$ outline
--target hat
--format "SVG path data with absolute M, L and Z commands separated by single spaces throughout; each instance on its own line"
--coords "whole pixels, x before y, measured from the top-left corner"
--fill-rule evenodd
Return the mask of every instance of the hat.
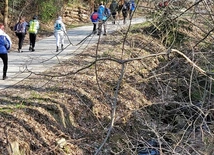
M 59 15 L 58 20 L 62 20 L 62 17 L 60 16 Z
M 32 18 L 34 19 L 37 19 L 38 17 L 36 15 Z

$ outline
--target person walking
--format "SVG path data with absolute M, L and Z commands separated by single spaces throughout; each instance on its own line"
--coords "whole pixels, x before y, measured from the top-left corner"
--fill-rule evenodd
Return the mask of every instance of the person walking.
M 1 22 L 0 25 L 0 58 L 2 59 L 3 63 L 3 79 L 4 81 L 7 77 L 8 61 L 8 52 L 11 47 L 12 43 L 10 38 L 4 31 L 4 26 Z
M 19 42 L 18 40 L 18 51 L 19 53 L 23 52 L 22 49 L 23 44 L 25 36 L 27 33 L 27 27 L 29 27 L 29 24 L 25 21 L 25 17 L 20 17 L 19 22 L 15 25 L 14 29 L 15 33 L 18 38 Z
M 130 4 L 129 13 L 129 17 L 130 21 L 133 15 L 133 13 L 136 7 L 135 5 L 135 1 L 134 0 L 130 0 L 129 4 Z
M 96 30 L 98 21 L 99 21 L 97 10 L 98 9 L 94 9 L 94 12 L 91 14 L 90 19 L 93 24 L 93 33 L 95 34 L 98 32 Z
M 118 15 L 119 20 L 120 19 L 120 15 L 124 2 L 124 0 L 119 0 L 118 3 L 118 11 L 117 9 Z
M 54 35 L 56 39 L 56 52 L 60 51 L 59 50 L 59 46 L 61 43 L 61 48 L 63 51 L 64 41 L 64 35 L 67 34 L 65 26 L 63 22 L 62 23 L 62 18 L 60 15 L 55 22 L 54 27 Z
M 103 2 L 101 2 L 98 8 L 98 16 L 99 20 L 98 25 L 98 34 L 96 35 L 100 35 L 102 31 L 102 26 L 103 24 L 104 31 L 103 35 L 106 35 L 107 34 L 106 27 L 106 23 L 107 17 L 105 13 L 105 5 L 104 7 Z
M 117 11 L 118 11 L 118 2 L 117 4 L 116 0 L 112 0 L 112 1 L 109 8 L 111 12 L 111 14 L 113 18 L 113 22 L 111 23 L 115 24 Z
M 123 20 L 123 24 L 126 24 L 126 19 L 128 15 L 129 8 L 130 6 L 129 7 L 129 2 L 125 1 L 124 2 L 122 9 Z
M 39 26 L 39 21 L 37 20 L 37 16 L 32 17 L 34 18 L 29 22 L 29 31 L 28 29 L 29 33 L 30 42 L 29 51 L 30 51 L 34 52 L 35 51 L 35 47 L 36 37 L 38 32 Z

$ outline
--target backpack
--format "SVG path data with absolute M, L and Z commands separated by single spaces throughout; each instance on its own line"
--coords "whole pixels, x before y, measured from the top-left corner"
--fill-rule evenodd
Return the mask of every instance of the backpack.
M 93 13 L 91 18 L 94 20 L 97 20 L 98 18 L 98 13 L 96 12 L 94 13 Z
M 62 27 L 60 23 L 57 23 L 55 27 L 56 30 L 61 30 Z
M 132 1 L 131 6 L 131 10 L 132 12 L 135 8 L 135 5 Z
M 105 7 L 104 14 L 105 15 L 108 17 L 112 14 L 111 13 L 110 9 L 109 9 Z
M 110 5 L 110 9 L 112 12 L 116 12 L 118 7 L 117 3 L 115 2 L 114 2 Z
M 18 33 L 24 33 L 24 23 L 17 23 L 15 26 L 15 31 Z
M 128 9 L 128 3 L 124 3 L 122 7 L 122 11 L 127 11 Z

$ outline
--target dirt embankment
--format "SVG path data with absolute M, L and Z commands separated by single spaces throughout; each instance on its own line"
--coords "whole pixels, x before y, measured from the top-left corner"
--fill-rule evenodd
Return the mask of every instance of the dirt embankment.
M 170 148 L 177 144 L 177 140 L 182 137 L 187 118 L 183 117 L 184 110 L 191 121 L 193 113 L 188 113 L 193 107 L 179 105 L 179 100 L 184 97 L 181 91 L 184 90 L 181 86 L 175 90 L 177 85 L 176 80 L 177 75 L 189 75 L 188 70 L 184 69 L 190 65 L 183 63 L 184 59 L 175 55 L 170 55 L 168 62 L 166 55 L 162 55 L 153 57 L 146 57 L 151 54 L 155 55 L 166 49 L 161 45 L 159 40 L 145 34 L 143 29 L 136 29 L 131 32 L 124 45 L 124 50 L 120 49 L 124 39 L 125 31 L 120 31 L 112 35 L 107 36 L 105 40 L 101 41 L 99 47 L 95 46 L 91 47 L 67 61 L 45 72 L 41 75 L 33 75 L 16 85 L 1 92 L 1 101 L 0 126 L 1 124 L 0 146 L 1 154 L 7 155 L 10 151 L 25 152 L 22 154 L 93 154 L 103 141 L 110 126 L 112 121 L 112 108 L 116 110 L 113 131 L 101 154 L 110 154 L 114 152 L 119 153 L 122 149 L 123 154 L 135 154 L 149 144 L 151 140 L 156 142 L 154 148 L 159 149 L 157 142 L 155 130 L 158 126 L 159 134 L 163 135 L 163 147 L 166 154 L 171 152 Z M 197 136 L 192 138 L 197 139 L 197 143 L 192 142 L 191 147 L 185 148 L 190 152 L 200 144 L 202 150 L 206 147 L 203 143 L 198 133 Z M 195 127 L 201 124 L 200 120 L 194 124 Z M 93 62 L 97 56 L 96 66 Z M 191 132 L 188 127 L 186 131 Z M 137 148 L 130 147 L 131 144 Z M 122 61 L 121 57 L 125 60 L 130 61 Z M 125 63 L 125 70 L 122 69 Z M 182 106 L 183 110 L 178 110 Z M 190 139 L 186 136 L 182 138 Z M 208 141 L 213 141 L 209 137 Z M 207 152 L 212 151 L 207 148 Z
M 161 152 L 166 155 L 170 155 L 174 153 L 187 154 L 204 152 L 204 154 L 212 154 L 213 152 L 213 129 L 213 115 L 212 110 L 207 110 L 205 114 L 201 107 L 206 108 L 213 105 L 203 106 L 208 103 L 196 102 L 200 95 L 204 90 L 198 89 L 209 80 L 198 72 L 193 72 L 191 64 L 183 57 L 177 53 L 159 54 L 167 50 L 160 39 L 151 35 L 148 30 L 152 30 L 151 27 L 147 28 L 142 28 L 138 25 L 126 33 L 126 30 L 122 30 L 106 37 L 100 42 L 99 46 L 95 46 L 85 49 L 82 53 L 77 55 L 71 59 L 56 66 L 45 72 L 41 75 L 33 75 L 14 86 L 1 92 L 0 121 L 0 154 L 7 155 L 14 151 L 18 154 L 76 154 L 81 155 L 90 154 L 94 154 L 102 143 L 113 123 L 113 128 L 110 136 L 105 144 L 101 154 L 105 155 L 114 154 L 136 154 L 141 151 Z M 191 57 L 189 48 L 193 42 L 198 43 L 195 36 L 199 37 L 199 29 L 196 36 L 194 30 L 184 31 L 189 40 L 186 44 L 182 44 L 182 49 L 187 56 Z M 198 51 L 197 59 L 205 61 L 204 57 L 211 62 L 213 56 L 212 52 L 202 53 L 202 57 Z M 189 102 L 189 83 L 193 84 L 191 98 L 195 102 Z M 191 83 L 193 79 L 197 82 Z

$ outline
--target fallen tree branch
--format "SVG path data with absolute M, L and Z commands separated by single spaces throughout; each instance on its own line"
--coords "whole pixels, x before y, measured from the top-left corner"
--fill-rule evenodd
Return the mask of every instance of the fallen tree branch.
M 125 59 L 123 60 L 115 58 L 97 58 L 89 64 L 77 70 L 66 74 L 54 75 L 44 74 L 40 74 L 34 73 L 36 75 L 40 75 L 54 77 L 59 77 L 66 76 L 74 74 L 78 74 L 77 73 L 82 71 L 94 65 L 99 61 L 113 61 L 120 64 L 124 64 L 133 61 L 138 60 L 138 61 L 146 58 L 158 56 L 163 55 L 168 55 L 173 52 L 174 52 L 184 57 L 191 66 L 196 67 L 194 68 L 202 74 L 208 77 L 212 80 L 214 80 L 210 75 L 214 75 L 214 73 L 207 72 L 201 68 L 197 65 L 191 60 L 183 53 L 180 51 L 176 49 L 169 49 L 165 52 L 161 52 L 156 54 L 151 54 L 144 56 L 135 58 Z
M 196 71 L 197 70 L 202 74 L 206 76 L 207 76 L 206 71 L 205 71 L 202 69 L 192 61 L 183 53 L 175 49 L 171 49 L 171 52 L 175 52 L 182 56 L 194 67 L 195 67 Z

